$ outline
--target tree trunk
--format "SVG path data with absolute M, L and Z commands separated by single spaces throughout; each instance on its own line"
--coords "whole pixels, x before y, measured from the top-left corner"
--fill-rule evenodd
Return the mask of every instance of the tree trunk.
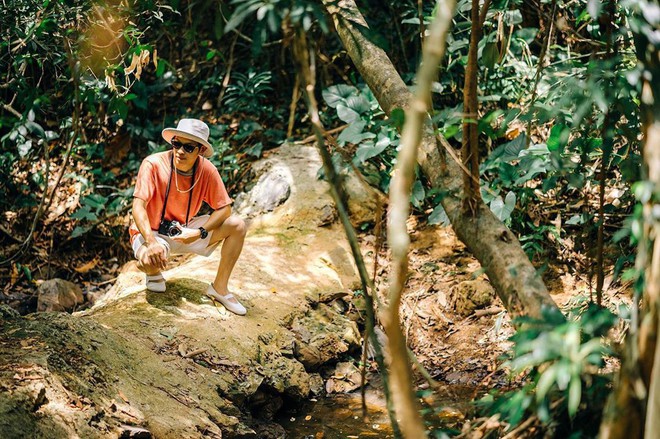
M 544 307 L 558 312 L 558 308 L 548 293 L 547 288 L 524 252 L 517 238 L 502 222 L 497 219 L 483 202 L 477 202 L 475 217 L 464 215 L 462 211 L 462 171 L 459 164 L 447 159 L 445 173 L 435 135 L 428 125 L 423 132 L 417 162 L 433 186 L 444 189 L 447 194 L 441 202 L 457 235 L 480 262 L 511 316 L 531 315 L 539 318 Z M 328 11 L 332 17 L 338 34 L 351 59 L 374 94 L 384 111 L 389 114 L 396 108 L 406 109 L 411 101 L 412 95 L 384 51 L 366 38 L 358 29 L 367 25 L 353 0 L 323 0 Z
M 476 211 L 476 206 L 480 199 L 479 170 L 478 127 L 478 108 L 477 89 L 478 73 L 477 52 L 482 28 L 479 16 L 479 0 L 472 0 L 471 19 L 471 31 L 468 58 L 465 74 L 463 113 L 462 159 L 464 165 L 470 172 L 463 172 L 464 198 L 463 208 L 465 213 L 473 215 Z M 484 11 L 488 6 L 488 2 L 484 6 Z
M 648 439 L 660 437 L 660 363 L 660 347 L 658 334 L 660 330 L 660 222 L 657 211 L 660 201 L 660 81 L 660 64 L 658 45 L 648 39 L 652 29 L 656 34 L 659 30 L 658 22 L 650 22 L 641 9 L 646 5 L 637 5 L 636 16 L 631 17 L 636 23 L 634 36 L 637 50 L 637 57 L 644 70 L 642 75 L 641 112 L 644 137 L 643 144 L 645 182 L 640 182 L 650 189 L 650 194 L 639 200 L 642 204 L 642 217 L 636 221 L 641 221 L 642 235 L 639 239 L 636 264 L 639 275 L 644 275 L 644 290 L 641 299 L 642 308 L 639 319 L 632 319 L 625 353 L 617 384 L 606 407 L 599 435 L 602 439 L 635 439 L 643 437 Z M 636 293 L 633 311 L 639 304 L 639 298 Z

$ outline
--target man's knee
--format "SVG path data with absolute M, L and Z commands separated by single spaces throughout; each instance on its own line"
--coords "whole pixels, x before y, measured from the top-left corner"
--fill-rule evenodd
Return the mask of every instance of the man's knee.
M 241 217 L 235 216 L 230 216 L 226 221 L 227 225 L 231 227 L 233 233 L 241 236 L 245 236 L 247 231 L 247 227 L 245 221 Z
M 141 271 L 147 274 L 153 274 L 159 272 L 160 268 L 150 263 L 143 257 L 146 249 L 143 245 L 138 251 L 135 256 L 137 261 L 137 268 Z

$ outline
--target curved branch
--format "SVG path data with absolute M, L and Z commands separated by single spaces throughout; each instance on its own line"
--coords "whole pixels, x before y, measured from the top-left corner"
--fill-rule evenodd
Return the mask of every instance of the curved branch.
M 446 37 L 450 28 L 455 4 L 453 0 L 447 0 L 438 4 L 437 15 L 430 28 L 430 33 L 423 45 L 422 63 L 418 71 L 416 92 L 406 112 L 406 119 L 401 140 L 401 149 L 397 157 L 397 162 L 390 188 L 390 208 L 388 222 L 388 239 L 392 253 L 392 279 L 390 283 L 389 304 L 385 311 L 383 321 L 388 337 L 388 343 L 391 354 L 390 366 L 393 396 L 402 431 L 405 437 L 414 438 L 426 437 L 424 423 L 420 415 L 412 384 L 412 372 L 408 360 L 406 340 L 400 325 L 399 312 L 402 292 L 405 286 L 408 267 L 408 253 L 410 240 L 407 232 L 406 225 L 410 209 L 409 203 L 411 190 L 414 180 L 418 146 L 421 142 L 424 126 L 428 121 L 428 97 L 446 46 Z

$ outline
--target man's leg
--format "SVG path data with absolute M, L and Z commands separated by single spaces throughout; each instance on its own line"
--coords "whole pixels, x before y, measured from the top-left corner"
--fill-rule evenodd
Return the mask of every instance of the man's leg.
M 221 258 L 216 277 L 212 285 L 216 292 L 221 295 L 225 295 L 229 294 L 228 283 L 231 273 L 242 250 L 247 228 L 244 221 L 240 217 L 234 216 L 230 216 L 219 228 L 213 231 L 212 237 L 209 245 L 212 245 L 222 240 Z
M 135 254 L 138 269 L 146 274 L 146 284 L 147 290 L 154 292 L 162 292 L 166 291 L 166 287 L 165 280 L 161 273 L 161 267 L 151 263 L 148 257 L 146 257 L 147 247 L 143 244 L 144 240 L 140 235 L 134 244 L 134 248 L 139 245 Z M 165 247 L 167 256 L 169 256 L 169 249 L 165 242 L 159 242 Z

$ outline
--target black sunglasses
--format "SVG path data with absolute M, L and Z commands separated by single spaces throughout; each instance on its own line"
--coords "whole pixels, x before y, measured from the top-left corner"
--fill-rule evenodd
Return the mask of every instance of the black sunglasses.
M 196 149 L 200 147 L 200 145 L 196 143 L 194 144 L 183 143 L 176 139 L 172 139 L 174 140 L 171 140 L 171 144 L 175 150 L 183 147 L 183 148 L 185 152 L 190 153 L 194 152 L 195 150 Z

